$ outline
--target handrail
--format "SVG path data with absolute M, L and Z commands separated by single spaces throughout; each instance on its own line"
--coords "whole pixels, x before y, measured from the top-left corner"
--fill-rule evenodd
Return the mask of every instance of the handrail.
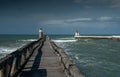
M 38 40 L 30 43 L 15 51 L 7 55 L 7 56 L 0 59 L 0 77 L 16 77 L 17 74 L 19 70 L 23 68 L 23 67 L 26 63 L 28 59 L 29 59 L 36 48 L 40 45 L 41 45 L 41 42 L 42 44 L 45 39 L 45 37 L 44 37 L 42 38 L 41 38 Z

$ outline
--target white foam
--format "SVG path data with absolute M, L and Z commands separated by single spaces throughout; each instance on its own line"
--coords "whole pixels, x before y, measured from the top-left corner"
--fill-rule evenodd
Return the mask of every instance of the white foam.
M 69 40 L 74 40 L 76 38 L 71 38 L 73 37 L 69 38 L 62 38 L 60 39 Z
M 78 40 L 53 40 L 51 41 L 58 42 L 76 42 Z
M 28 41 L 37 41 L 37 39 L 28 39 L 26 40 L 18 40 L 21 41 L 26 42 L 26 41 L 30 42 Z
M 18 47 L 13 48 L 7 47 L 0 47 L 0 53 L 3 54 L 3 53 L 7 54 L 12 52 L 18 49 Z
M 74 57 L 78 60 L 79 60 L 79 57 L 77 56 Z
M 113 36 L 115 35 L 111 36 L 114 38 L 120 38 L 120 36 Z
M 24 39 L 26 40 L 22 39 L 24 40 L 18 40 L 18 42 L 14 43 L 8 44 L 8 46 L 0 46 L 0 54 L 8 54 L 16 50 L 25 45 L 29 42 L 38 40 L 36 39 Z

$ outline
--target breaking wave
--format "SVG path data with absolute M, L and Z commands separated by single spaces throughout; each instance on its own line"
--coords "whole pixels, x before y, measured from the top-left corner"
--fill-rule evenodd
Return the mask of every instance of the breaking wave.
M 33 41 L 37 41 L 37 39 L 27 39 L 25 40 L 18 40 L 21 41 L 26 42 Z
M 4 54 L 2 53 L 6 54 L 10 53 L 18 49 L 19 47 L 12 48 L 8 47 L 0 47 L 0 54 Z
M 51 41 L 58 42 L 76 42 L 78 40 L 53 40 Z
M 5 54 L 3 55 L 11 53 L 25 45 L 29 43 L 30 42 L 38 40 L 36 39 L 21 39 L 20 41 L 20 39 L 17 41 L 9 42 L 5 42 L 6 44 L 0 46 L 0 55 L 2 55 Z

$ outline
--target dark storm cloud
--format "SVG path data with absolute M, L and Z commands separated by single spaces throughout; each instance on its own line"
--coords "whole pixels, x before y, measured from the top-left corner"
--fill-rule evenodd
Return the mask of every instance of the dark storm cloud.
M 45 28 L 46 32 L 55 31 L 53 30 L 57 31 L 59 33 L 64 33 L 65 30 L 59 32 L 58 31 L 60 30 L 56 29 L 62 27 L 62 29 L 66 28 L 64 29 L 72 30 L 71 32 L 72 34 L 73 29 L 75 29 L 74 25 L 75 26 L 77 26 L 77 27 L 82 29 L 85 26 L 88 30 L 89 26 L 93 26 L 92 29 L 94 26 L 94 29 L 98 29 L 98 26 L 102 26 L 99 28 L 101 29 L 107 26 L 107 27 L 115 24 L 118 28 L 120 17 L 120 0 L 0 0 L 0 33 L 8 33 L 3 29 L 7 28 L 10 34 L 15 32 L 20 34 L 20 30 L 25 30 L 21 32 L 24 33 L 26 33 L 25 29 L 29 30 L 29 31 L 33 29 L 35 30 L 40 27 L 41 27 Z M 94 23 L 99 23 L 99 25 Z M 113 22 L 114 23 L 109 23 L 109 22 Z M 49 30 L 51 30 L 50 31 L 46 31 Z M 13 30 L 14 32 L 12 32 Z
M 105 7 L 103 6 L 108 7 L 112 7 L 113 8 L 120 7 L 120 0 L 72 0 L 76 3 L 83 4 L 83 5 L 88 6 L 98 6 Z

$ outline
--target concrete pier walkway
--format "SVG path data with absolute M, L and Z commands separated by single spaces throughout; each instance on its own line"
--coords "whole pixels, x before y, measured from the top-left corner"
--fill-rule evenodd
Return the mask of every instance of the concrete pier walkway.
M 53 49 L 50 44 L 50 40 L 48 40 L 48 37 L 45 42 L 40 46 L 37 47 L 32 55 L 25 66 L 22 70 L 18 77 L 67 77 L 63 70 L 61 65 L 59 61 L 59 57 L 55 54 Z

